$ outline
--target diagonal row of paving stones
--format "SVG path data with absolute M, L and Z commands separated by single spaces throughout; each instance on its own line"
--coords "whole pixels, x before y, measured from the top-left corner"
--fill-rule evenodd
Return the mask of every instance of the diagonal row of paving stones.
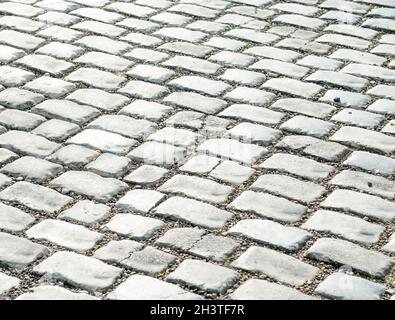
M 12 0 L 0 2 L 0 299 L 390 299 L 395 296 L 395 0 Z

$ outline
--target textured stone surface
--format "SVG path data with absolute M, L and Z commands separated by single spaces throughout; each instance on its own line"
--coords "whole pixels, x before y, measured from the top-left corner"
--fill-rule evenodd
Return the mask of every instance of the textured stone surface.
M 6 233 L 0 232 L 0 264 L 7 266 L 20 268 L 28 265 L 45 254 L 49 252 L 49 251 L 45 246 L 34 243 L 26 239 L 22 238 Z
M 328 277 L 316 288 L 315 292 L 326 297 L 334 299 L 347 300 L 379 300 L 383 294 L 386 290 L 386 287 L 384 286 L 362 278 L 341 273 L 334 273 Z
M 110 178 L 103 178 L 95 174 L 87 172 L 70 171 L 63 174 L 59 177 L 51 181 L 51 186 L 58 188 L 64 193 L 70 192 L 74 192 L 78 194 L 82 194 L 92 198 L 98 201 L 105 202 L 109 200 L 114 196 L 127 188 L 126 184 L 116 179 Z
M 262 273 L 282 282 L 293 285 L 301 285 L 307 281 L 312 280 L 317 273 L 319 269 L 317 268 L 302 262 L 297 259 L 279 252 L 265 248 L 252 246 L 236 260 L 232 264 L 234 267 L 253 272 Z
M 94 258 L 66 251 L 59 251 L 42 262 L 33 269 L 34 273 L 45 275 L 56 280 L 64 281 L 74 286 L 80 287 L 87 290 L 93 291 L 98 290 L 102 290 L 112 285 L 116 279 L 120 274 L 122 269 L 108 265 Z
M 244 283 L 232 294 L 232 298 L 236 300 L 314 300 L 314 298 L 304 294 L 297 290 L 281 285 L 264 280 L 250 279 Z
M 393 269 L 395 208 L 395 22 L 395 0 L 134 0 L 0 0 L 0 235 L 0 299 L 245 299 L 390 299 L 394 291 Z
M 120 285 L 108 295 L 108 299 L 119 300 L 194 300 L 199 300 L 202 298 L 197 295 L 187 291 L 176 285 L 150 277 L 142 275 L 133 275 Z
M 37 210 L 51 213 L 61 209 L 61 208 L 72 201 L 72 197 L 65 196 L 55 191 L 45 187 L 37 185 L 27 182 L 18 182 L 0 192 L 0 199 L 10 201 L 16 202 L 34 210 Z
M 334 264 L 347 265 L 357 270 L 375 277 L 382 278 L 388 273 L 394 262 L 391 258 L 384 255 L 384 254 L 369 250 L 347 241 L 327 238 L 321 238 L 315 242 L 313 246 L 307 251 L 307 256 L 320 261 Z
M 56 220 L 48 219 L 42 221 L 26 231 L 26 235 L 30 238 L 44 240 L 78 251 L 85 251 L 91 249 L 103 236 L 84 227 L 66 222 Z
M 184 284 L 187 286 L 195 287 L 213 292 L 223 292 L 237 280 L 239 276 L 237 272 L 223 267 L 201 261 L 188 259 L 188 260 L 183 261 L 179 267 L 166 278 L 172 282 Z

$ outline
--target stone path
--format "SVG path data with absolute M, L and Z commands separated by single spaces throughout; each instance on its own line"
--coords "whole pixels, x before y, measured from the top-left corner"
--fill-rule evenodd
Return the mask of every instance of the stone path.
M 390 299 L 395 296 L 395 157 L 395 0 L 188 0 L 4 0 L 0 2 L 0 297 L 6 299 L 369 299 Z

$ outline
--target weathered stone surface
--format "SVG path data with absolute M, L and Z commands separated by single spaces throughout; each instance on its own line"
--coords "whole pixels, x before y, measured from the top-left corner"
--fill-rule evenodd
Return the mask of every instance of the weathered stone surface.
M 223 292 L 235 282 L 236 282 L 239 277 L 238 273 L 230 269 L 209 263 L 196 260 L 187 259 L 182 262 L 178 268 L 167 277 L 167 280 L 172 282 L 184 284 L 184 285 L 214 292 Z
M 138 212 L 147 213 L 158 203 L 164 198 L 164 194 L 157 191 L 151 190 L 132 190 L 127 192 L 125 196 L 118 200 L 116 204 L 117 207 L 123 210 L 129 210 Z
M 98 201 L 104 202 L 108 201 L 117 194 L 128 188 L 128 185 L 116 179 L 110 178 L 103 178 L 93 173 L 78 171 L 68 171 L 57 178 L 51 181 L 50 185 L 53 187 L 58 188 L 64 193 L 73 192 L 91 197 Z
M 97 204 L 91 201 L 87 200 L 82 200 L 77 202 L 74 206 L 60 213 L 58 217 L 62 219 L 89 225 L 97 223 L 104 219 L 108 216 L 110 212 L 110 208 L 103 204 Z
M 211 155 L 218 156 L 227 159 L 238 161 L 243 163 L 250 164 L 256 161 L 260 157 L 268 151 L 263 147 L 257 146 L 252 144 L 244 143 L 229 139 L 211 139 L 207 140 L 197 148 L 197 151 Z
M 359 215 L 372 217 L 384 221 L 391 221 L 395 216 L 395 204 L 387 200 L 382 199 L 378 197 L 366 194 L 348 190 L 338 189 L 331 193 L 326 200 L 322 202 L 321 206 L 328 208 L 333 208 L 353 212 Z
M 157 275 L 161 273 L 165 270 L 172 264 L 175 262 L 176 258 L 174 255 L 161 251 L 150 246 L 148 246 L 143 249 L 138 251 L 132 252 L 129 257 L 121 261 L 122 265 L 128 268 L 153 276 Z
M 337 272 L 333 274 L 328 277 L 316 288 L 315 292 L 323 296 L 334 299 L 347 300 L 379 300 L 386 290 L 386 287 L 380 284 L 369 281 L 358 277 Z
M 181 220 L 193 224 L 209 228 L 222 228 L 228 220 L 232 217 L 231 213 L 217 208 L 211 205 L 195 200 L 179 197 L 171 197 L 157 207 L 154 211 L 154 213 L 161 216 L 168 217 L 174 220 Z
M 104 227 L 122 236 L 137 240 L 145 240 L 151 237 L 159 230 L 165 225 L 161 220 L 130 214 L 118 214 L 111 219 Z
M 307 222 L 302 225 L 302 227 L 309 230 L 313 230 L 325 232 L 329 232 L 333 234 L 338 235 L 346 239 L 367 244 L 372 244 L 378 241 L 385 228 L 379 225 L 368 222 L 362 219 L 347 215 L 332 211 L 322 210 L 318 210 Z
M 121 273 L 122 269 L 108 265 L 96 259 L 71 252 L 63 251 L 59 251 L 54 254 L 33 268 L 33 272 L 57 280 L 66 282 L 73 286 L 82 288 L 90 291 L 103 290 L 112 285 Z
M 48 253 L 49 251 L 45 246 L 38 244 L 32 242 L 26 239 L 22 238 L 6 233 L 0 232 L 0 264 L 2 265 L 19 268 L 26 266 L 30 264 L 37 259 Z
M 311 258 L 321 261 L 337 265 L 347 265 L 359 271 L 375 277 L 382 278 L 388 273 L 394 262 L 393 259 L 375 251 L 369 250 L 347 241 L 327 238 L 321 238 L 315 242 L 313 246 L 307 251 L 306 255 Z
M 11 186 L 0 192 L 0 199 L 19 203 L 31 209 L 45 212 L 52 213 L 59 210 L 72 201 L 71 197 L 63 195 L 49 188 L 37 185 L 27 182 L 17 182 Z
M 299 291 L 286 286 L 281 285 L 264 280 L 254 279 L 249 279 L 238 288 L 235 291 L 232 295 L 232 299 L 239 300 L 314 300 L 314 298 L 310 296 L 306 295 Z
M 67 140 L 67 143 L 72 144 L 81 145 L 89 148 L 96 149 L 107 152 L 123 155 L 127 154 L 132 147 L 136 144 L 136 141 L 132 139 L 126 138 L 118 134 L 106 131 L 94 129 L 86 129 Z
M 20 281 L 19 279 L 11 276 L 9 276 L 3 273 L 0 273 L 0 297 L 8 293 L 8 291 L 15 287 L 16 287 L 19 285 Z
M 42 159 L 38 159 L 30 156 L 26 156 L 18 159 L 2 168 L 1 172 L 5 173 L 10 176 L 17 177 L 23 177 L 29 180 L 40 183 L 56 175 L 62 171 L 63 167 L 61 166 Z
M 98 298 L 88 294 L 81 292 L 75 292 L 56 286 L 45 285 L 41 285 L 37 287 L 34 287 L 26 293 L 23 294 L 17 297 L 16 300 L 98 300 Z
M 156 299 L 161 300 L 198 300 L 203 299 L 198 295 L 194 294 L 184 290 L 176 285 L 150 277 L 142 275 L 133 275 L 126 280 L 126 281 L 122 283 L 113 291 L 108 296 L 109 299 L 118 300 L 152 300 Z
M 28 227 L 29 225 L 33 223 L 35 219 L 29 214 L 24 212 L 17 208 L 0 203 L 0 228 L 7 231 L 16 232 L 21 231 Z
M 174 146 L 167 144 L 155 142 L 147 142 L 132 150 L 128 155 L 128 157 L 134 160 L 140 161 L 146 164 L 150 164 L 167 167 L 170 167 L 183 159 L 186 152 L 185 148 Z
M 225 186 L 211 180 L 189 176 L 183 175 L 176 175 L 161 186 L 158 190 L 164 192 L 168 193 L 183 194 L 187 196 L 215 203 L 220 203 L 226 201 L 229 195 L 233 190 L 231 187 Z
M 273 250 L 261 247 L 252 246 L 236 260 L 231 265 L 235 267 L 252 272 L 262 273 L 281 282 L 282 282 L 292 285 L 301 285 L 308 281 L 312 280 L 318 272 L 319 269 L 303 262 L 295 258 Z
M 91 249 L 97 242 L 103 238 L 103 235 L 88 229 L 84 227 L 66 222 L 50 219 L 46 219 L 35 225 L 26 231 L 26 235 L 30 238 L 48 241 L 67 248 L 82 252 Z
M 284 198 L 282 198 L 265 193 L 250 191 L 244 191 L 241 195 L 234 200 L 229 206 L 229 208 L 247 212 L 252 212 L 262 216 L 281 221 L 294 222 L 300 219 L 303 214 L 307 211 L 307 207 L 292 202 Z
M 274 193 L 293 199 L 307 203 L 314 201 L 322 196 L 326 189 L 314 183 L 302 181 L 288 176 L 280 175 L 268 174 L 260 176 L 252 185 L 251 188 L 258 190 L 268 191 Z
M 51 154 L 57 150 L 61 146 L 58 144 L 50 141 L 43 137 L 38 136 L 33 134 L 21 131 L 16 131 L 12 130 L 0 135 L 0 146 L 11 150 L 17 153 L 43 158 Z
M 266 244 L 284 249 L 290 251 L 296 251 L 305 243 L 309 240 L 311 236 L 309 233 L 297 228 L 291 227 L 285 227 L 278 223 L 269 220 L 251 219 L 246 220 L 241 220 L 229 230 L 229 233 L 242 236 Z
M 105 261 L 110 262 L 114 262 L 119 263 L 130 256 L 132 252 L 140 250 L 144 247 L 144 245 L 132 240 L 122 240 L 116 241 L 112 240 L 106 245 L 96 250 L 93 257 Z
M 395 247 L 393 224 L 395 217 L 395 34 L 395 0 L 276 0 L 0 0 L 0 238 L 0 299 L 66 299 L 313 299 L 389 299 L 393 294 L 392 264 Z M 34 268 L 44 269 L 34 275 Z
M 308 179 L 315 180 L 321 180 L 325 178 L 335 169 L 331 166 L 317 162 L 313 160 L 297 156 L 285 154 L 275 154 L 267 160 L 262 163 L 261 166 L 266 169 L 276 170 L 280 172 L 285 172 L 297 175 Z

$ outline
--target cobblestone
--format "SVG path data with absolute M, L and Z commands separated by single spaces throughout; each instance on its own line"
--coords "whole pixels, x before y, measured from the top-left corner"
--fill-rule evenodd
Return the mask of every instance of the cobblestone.
M 171 0 L 145 0 L 125 1 L 103 0 L 0 0 L 0 245 L 0 299 L 260 299 L 389 299 L 395 290 L 393 278 L 394 230 L 395 117 L 395 29 L 393 0 Z
M 384 286 L 358 277 L 340 273 L 333 274 L 327 278 L 317 287 L 316 292 L 317 293 L 326 297 L 331 298 L 343 300 L 379 300 L 380 298 L 386 290 Z
M 315 244 L 307 251 L 307 256 L 314 259 L 328 263 L 344 265 L 347 265 L 354 269 L 372 276 L 380 278 L 384 277 L 392 266 L 394 260 L 380 253 L 366 249 L 347 241 L 337 239 L 321 238 L 315 242 Z
M 230 269 L 202 261 L 187 259 L 182 262 L 178 268 L 167 277 L 167 280 L 177 283 L 184 284 L 187 286 L 194 287 L 212 292 L 223 292 L 236 281 L 239 277 L 238 273 Z
M 304 263 L 297 259 L 290 256 L 267 248 L 252 246 L 236 260 L 231 264 L 236 267 L 252 272 L 263 273 L 278 281 L 292 285 L 301 285 L 307 281 L 312 280 L 317 273 L 319 269 L 308 264 Z
M 121 284 L 113 291 L 108 296 L 109 299 L 118 300 L 156 300 L 154 299 L 163 300 L 200 300 L 201 297 L 185 290 L 176 285 L 147 276 L 141 275 L 133 275 Z
M 74 286 L 82 288 L 91 291 L 102 290 L 112 285 L 116 279 L 120 274 L 122 269 L 108 265 L 94 258 L 89 257 L 71 252 L 63 251 L 58 251 L 35 267 L 34 267 L 33 272 L 57 280 L 64 281 Z
M 89 230 L 84 227 L 72 224 L 67 222 L 48 219 L 42 221 L 26 231 L 26 235 L 30 238 L 44 240 L 55 243 L 64 247 L 83 252 L 92 248 L 97 241 L 101 240 L 103 236 L 98 233 Z

